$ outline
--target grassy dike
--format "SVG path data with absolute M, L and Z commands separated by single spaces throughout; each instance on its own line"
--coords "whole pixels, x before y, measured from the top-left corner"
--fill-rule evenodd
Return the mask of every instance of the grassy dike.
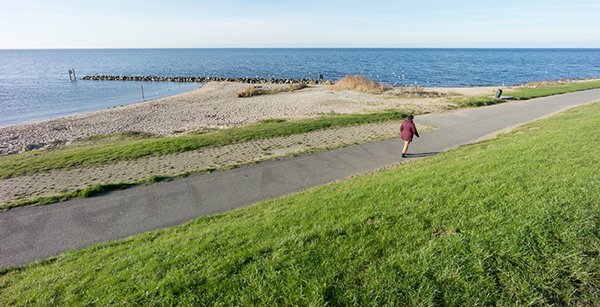
M 600 88 L 600 79 L 595 81 L 577 82 L 572 82 L 560 84 L 549 85 L 534 87 L 528 87 L 518 88 L 507 93 L 509 95 L 519 99 L 530 99 L 574 92 L 579 91 Z
M 579 91 L 600 88 L 600 80 L 595 81 L 573 82 L 558 84 L 543 85 L 535 87 L 522 87 L 507 91 L 503 94 L 511 96 L 520 100 L 524 100 L 574 92 Z M 475 96 L 473 97 L 458 97 L 452 100 L 461 108 L 468 107 L 477 107 L 496 104 L 504 102 L 505 101 L 494 97 L 484 96 Z
M 172 304 L 231 305 L 321 305 L 325 304 L 378 305 L 595 305 L 600 299 L 600 174 L 600 102 L 526 125 L 500 137 L 370 175 L 320 187 L 224 214 L 200 218 L 184 225 L 132 237 L 127 240 L 97 245 L 25 267 L 5 270 L 0 275 L 0 305 L 81 305 L 155 305 Z
M 48 170 L 88 165 L 109 163 L 115 161 L 130 160 L 150 155 L 164 155 L 188 151 L 210 146 L 218 146 L 255 140 L 292 135 L 331 128 L 394 120 L 400 120 L 408 115 L 402 111 L 386 111 L 377 113 L 363 114 L 348 114 L 326 115 L 314 119 L 296 120 L 289 121 L 281 119 L 267 120 L 259 123 L 237 128 L 225 129 L 199 134 L 190 134 L 182 136 L 157 138 L 118 140 L 113 142 L 95 145 L 70 147 L 53 150 L 28 152 L 21 154 L 0 157 L 0 179 L 4 179 L 17 176 L 26 175 Z

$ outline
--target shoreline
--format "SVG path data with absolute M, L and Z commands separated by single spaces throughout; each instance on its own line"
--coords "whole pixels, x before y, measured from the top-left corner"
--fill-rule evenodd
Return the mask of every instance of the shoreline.
M 67 111 L 61 114 L 44 116 L 39 117 L 29 120 L 17 120 L 11 123 L 5 124 L 0 123 L 0 130 L 6 128 L 24 125 L 43 123 L 48 121 L 57 120 L 74 116 L 88 114 L 105 111 L 113 109 L 151 102 L 163 99 L 170 98 L 196 90 L 202 87 L 205 83 L 201 83 L 194 81 L 173 81 L 151 80 L 142 80 L 112 79 L 108 80 L 100 79 L 96 79 L 96 77 L 116 77 L 114 76 L 84 76 L 81 80 L 106 81 L 112 81 L 151 82 L 188 82 L 198 83 L 198 87 L 178 93 L 141 101 L 137 101 L 129 103 L 120 103 L 111 107 L 78 111 L 72 113 Z M 453 87 L 439 86 L 441 87 L 420 87 L 428 91 L 435 91 L 447 93 L 454 92 L 460 94 L 467 91 L 466 95 L 469 95 L 468 91 L 476 89 L 501 88 L 506 89 L 533 84 L 538 84 L 562 82 L 577 82 L 598 81 L 600 78 L 583 78 L 579 79 L 575 78 L 566 80 L 551 80 L 539 81 L 518 85 L 493 85 L 475 86 Z M 266 83 L 260 83 L 259 81 L 264 81 L 269 79 L 262 79 L 251 82 L 225 81 L 218 80 L 209 82 L 215 82 L 247 84 L 249 86 L 260 86 L 294 84 L 301 80 L 292 79 L 282 79 L 284 82 Z M 331 80 L 323 80 L 326 82 L 321 84 L 315 83 L 308 83 L 312 86 L 327 86 L 332 84 L 326 83 Z M 391 88 L 413 88 L 410 86 L 402 86 L 396 85 Z M 248 78 L 213 78 L 216 79 L 235 79 L 244 80 Z M 285 83 L 286 80 L 293 82 L 291 83 Z M 132 76 L 135 77 L 141 77 L 148 78 L 143 76 Z M 211 76 L 206 78 L 210 80 Z
M 102 112 L 118 108 L 142 104 L 164 99 L 173 98 L 179 95 L 191 92 L 201 88 L 201 85 L 197 88 L 191 89 L 176 94 L 168 95 L 162 97 L 127 103 L 122 103 L 111 107 L 94 110 L 90 110 L 72 113 L 66 113 L 54 116 L 55 115 L 50 115 L 47 117 L 42 117 L 34 119 L 5 124 L 0 124 L 0 129 L 13 127 L 17 126 L 35 124 L 72 117 L 91 114 L 98 112 Z M 460 93 L 466 90 L 496 88 L 510 88 L 515 86 L 503 86 L 499 85 L 497 86 L 488 85 L 484 86 L 476 86 L 454 87 L 420 87 L 425 90 L 438 91 L 448 93 L 453 92 Z M 248 87 L 252 86 L 277 85 L 282 85 L 278 83 L 274 84 L 257 83 L 259 84 L 248 83 Z M 247 84 L 242 82 L 216 81 L 211 81 L 218 83 L 222 82 L 225 83 L 234 83 Z M 392 88 L 411 88 L 411 86 L 395 86 Z M 169 82 L 167 81 L 147 81 L 150 82 Z M 585 81 L 594 80 L 596 79 L 581 79 Z
M 403 91 L 410 87 L 395 87 L 382 94 L 371 94 L 346 90 L 333 90 L 327 85 L 312 85 L 297 91 L 240 98 L 236 94 L 243 90 L 256 85 L 232 82 L 208 82 L 201 87 L 171 96 L 93 111 L 73 114 L 56 118 L 0 127 L 0 156 L 14 154 L 37 149 L 49 149 L 71 144 L 80 140 L 99 135 L 109 135 L 121 132 L 139 132 L 144 134 L 164 137 L 181 135 L 185 133 L 235 127 L 274 118 L 295 119 L 313 118 L 323 114 L 332 113 L 346 114 L 353 113 L 366 113 L 394 109 L 417 113 L 436 113 L 446 111 L 457 106 L 452 101 L 452 97 L 493 95 L 497 88 L 509 89 L 514 87 L 456 87 L 418 88 L 423 92 L 436 94 L 423 97 L 415 97 L 403 96 Z M 261 84 L 261 88 L 272 89 L 287 85 Z
M 149 98 L 142 101 L 141 97 L 133 99 L 123 98 L 116 98 L 104 101 L 100 100 L 91 102 L 89 107 L 81 108 L 78 109 L 68 108 L 63 111 L 52 113 L 47 111 L 34 114 L 25 118 L 17 119 L 12 119 L 5 123 L 0 122 L 0 130 L 4 128 L 22 125 L 32 124 L 59 119 L 72 116 L 108 110 L 120 107 L 153 101 L 174 96 L 191 91 L 201 87 L 202 83 L 196 83 L 197 87 L 182 89 L 170 89 L 175 91 L 175 93 L 170 93 L 157 97 Z M 167 82 L 157 81 L 154 83 L 169 83 Z M 108 104 L 109 106 L 103 105 L 104 104 Z
M 385 94 L 377 95 L 346 90 L 334 91 L 324 85 L 313 85 L 298 91 L 241 98 L 236 97 L 236 93 L 254 85 L 249 84 L 228 82 L 210 82 L 196 89 L 167 97 L 100 110 L 69 115 L 51 119 L 0 127 L 0 155 L 8 155 L 38 149 L 49 149 L 71 144 L 79 140 L 98 135 L 107 135 L 127 131 L 159 136 L 174 136 L 196 131 L 202 131 L 234 127 L 274 118 L 299 119 L 316 117 L 328 113 L 365 113 L 390 109 L 402 109 L 413 112 L 426 113 L 438 112 L 447 109 L 451 103 L 445 97 L 425 98 L 410 98 L 394 96 L 395 89 Z M 442 93 L 492 93 L 497 87 L 475 87 L 471 88 L 437 88 Z M 278 88 L 286 85 L 262 84 L 262 88 Z

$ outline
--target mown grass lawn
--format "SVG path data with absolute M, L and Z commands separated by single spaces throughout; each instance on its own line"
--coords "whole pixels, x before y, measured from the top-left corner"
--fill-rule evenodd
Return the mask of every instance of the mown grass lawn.
M 505 92 L 505 95 L 513 97 L 522 100 L 530 99 L 549 96 L 568 93 L 585 90 L 600 88 L 600 80 L 596 80 L 592 81 L 572 82 L 565 83 L 541 85 L 534 87 L 519 87 Z M 477 107 L 491 105 L 504 102 L 504 100 L 488 96 L 470 96 L 465 97 L 455 97 L 452 102 L 456 103 L 459 108 L 472 107 Z
M 521 127 L 496 139 L 462 147 L 457 150 L 374 174 L 324 186 L 220 215 L 200 218 L 184 225 L 133 237 L 128 240 L 98 245 L 21 268 L 6 270 L 0 275 L 0 305 L 83 305 L 157 305 L 172 304 L 195 305 L 414 305 L 596 305 L 600 299 L 600 102 Z
M 596 80 L 594 81 L 576 82 L 572 82 L 560 84 L 548 85 L 533 87 L 526 87 L 518 88 L 509 92 L 508 94 L 516 98 L 521 99 L 529 99 L 573 92 L 591 89 L 600 88 L 600 80 Z

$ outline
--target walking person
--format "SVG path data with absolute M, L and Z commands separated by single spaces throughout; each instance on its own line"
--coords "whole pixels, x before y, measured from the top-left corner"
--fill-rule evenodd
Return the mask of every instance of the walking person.
M 409 145 L 412 141 L 414 136 L 420 137 L 413 121 L 414 117 L 413 115 L 409 115 L 405 121 L 401 124 L 400 129 L 401 137 L 404 141 L 404 146 L 402 150 L 402 158 L 406 158 L 407 156 L 406 155 Z

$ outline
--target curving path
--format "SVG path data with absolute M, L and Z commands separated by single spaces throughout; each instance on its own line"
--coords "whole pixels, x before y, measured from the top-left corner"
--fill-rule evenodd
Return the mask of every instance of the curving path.
M 337 180 L 399 162 L 401 145 L 398 138 L 352 146 L 340 149 L 271 161 L 237 169 L 197 175 L 173 181 L 141 186 L 88 199 L 75 199 L 62 203 L 38 207 L 24 207 L 0 212 L 0 267 L 20 265 L 56 255 L 70 249 L 78 249 L 96 243 L 123 238 L 143 232 L 181 224 L 198 216 L 218 213 L 249 205 L 261 200 L 280 196 Z M 412 158 L 427 156 L 488 137 L 506 129 L 547 116 L 568 108 L 600 100 L 600 89 L 596 89 L 520 102 L 514 102 L 474 109 L 464 109 L 446 113 L 421 116 L 416 118 L 417 123 L 433 126 L 438 128 L 425 133 L 411 145 Z
M 174 176 L 186 172 L 199 172 L 209 169 L 226 169 L 255 162 L 267 160 L 330 148 L 338 148 L 355 143 L 364 143 L 369 141 L 387 139 L 396 137 L 399 122 L 383 122 L 357 126 L 341 127 L 298 134 L 220 146 L 206 147 L 195 150 L 165 155 L 143 157 L 131 160 L 118 161 L 108 164 L 81 166 L 51 170 L 30 175 L 19 176 L 6 179 L 0 179 L 0 206 L 15 201 L 33 199 L 40 197 L 55 195 L 66 192 L 70 192 L 99 184 L 115 184 L 140 181 L 153 176 Z

